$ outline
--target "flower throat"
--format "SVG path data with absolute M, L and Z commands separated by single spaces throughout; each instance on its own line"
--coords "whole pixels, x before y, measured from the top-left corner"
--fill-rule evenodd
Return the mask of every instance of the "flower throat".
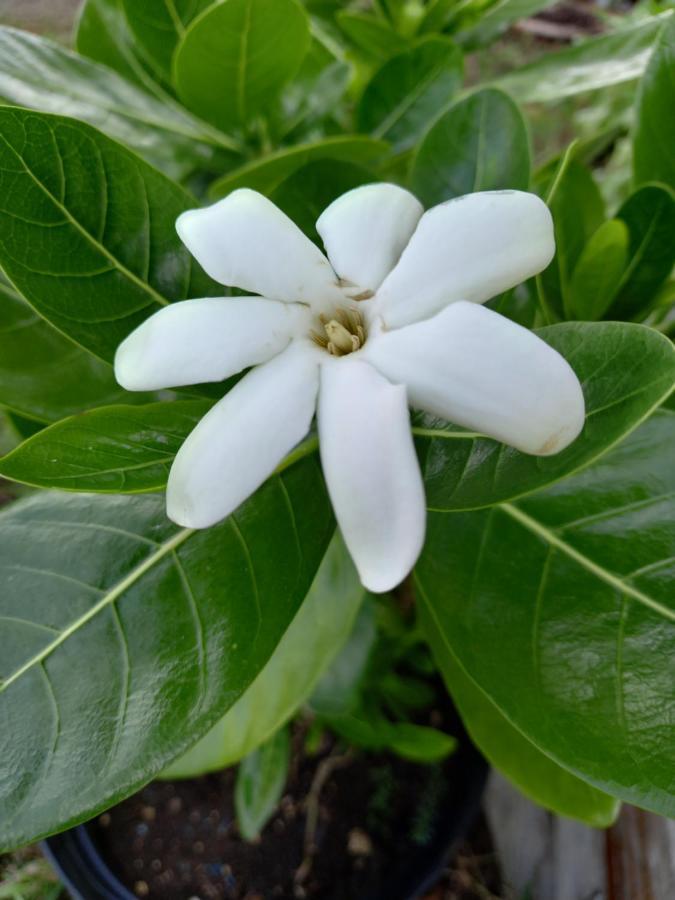
M 366 338 L 366 333 L 361 313 L 356 308 L 339 308 L 330 318 L 321 314 L 319 318 L 324 333 L 311 331 L 311 339 L 330 354 L 338 357 L 346 355 L 358 350 L 364 345 Z

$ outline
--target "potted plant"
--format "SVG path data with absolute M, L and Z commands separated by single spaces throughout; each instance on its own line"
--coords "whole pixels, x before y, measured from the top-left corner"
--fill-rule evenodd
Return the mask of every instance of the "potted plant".
M 462 59 L 469 51 L 485 73 L 495 36 L 519 14 L 513 7 L 385 1 L 369 4 L 251 0 L 175 4 L 86 0 L 72 50 L 9 27 L 0 32 L 0 289 L 0 404 L 18 439 L 0 462 L 0 476 L 26 488 L 0 515 L 0 846 L 6 850 L 65 831 L 51 846 L 82 897 L 121 888 L 141 896 L 211 896 L 381 896 L 413 896 L 475 814 L 485 773 L 479 752 L 535 801 L 600 828 L 613 822 L 622 799 L 667 815 L 673 810 L 668 664 L 674 621 L 670 587 L 672 488 L 673 287 L 672 63 L 675 17 L 637 13 L 629 24 L 468 85 Z M 169 863 L 186 859 L 166 830 L 179 812 L 192 851 L 220 869 L 185 880 Z M 579 138 L 543 158 L 533 153 L 555 120 L 550 104 L 563 98 Z M 94 858 L 114 872 L 112 889 L 102 868 L 86 888 L 76 882 Z M 592 104 L 579 113 L 575 95 L 593 89 Z

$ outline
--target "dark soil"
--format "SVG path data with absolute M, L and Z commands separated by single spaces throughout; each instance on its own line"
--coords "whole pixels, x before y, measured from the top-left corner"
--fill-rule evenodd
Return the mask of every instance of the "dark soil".
M 232 795 L 235 774 L 233 769 L 189 781 L 155 782 L 97 819 L 94 838 L 107 862 L 137 896 L 158 900 L 267 900 L 271 898 L 319 898 L 323 900 L 394 900 L 407 896 L 411 855 L 430 852 L 436 825 L 462 794 L 461 778 L 473 776 L 465 771 L 461 752 L 439 765 L 422 766 L 384 755 L 358 755 L 343 760 L 338 749 L 327 747 L 315 757 L 296 755 L 285 794 L 277 811 L 257 842 L 248 843 L 237 834 Z M 491 858 L 491 847 L 484 828 L 477 833 L 478 849 L 469 848 L 445 878 L 449 892 L 433 896 L 459 898 L 486 897 L 485 891 L 473 893 L 475 858 Z M 314 855 L 305 853 L 307 799 L 319 765 L 332 770 L 320 793 Z M 495 892 L 497 875 L 494 863 L 485 876 Z

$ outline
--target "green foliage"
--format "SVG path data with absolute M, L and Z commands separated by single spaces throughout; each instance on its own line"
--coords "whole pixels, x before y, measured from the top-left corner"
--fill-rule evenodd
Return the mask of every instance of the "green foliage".
M 309 460 L 272 479 L 231 517 L 215 528 L 199 532 L 180 529 L 166 519 L 162 496 L 96 497 L 44 493 L 14 505 L 0 516 L 0 557 L 3 651 L 0 675 L 0 754 L 4 761 L 3 795 L 0 804 L 0 847 L 7 849 L 83 820 L 133 792 L 211 728 L 263 669 L 296 613 L 314 577 L 334 526 L 316 464 Z
M 243 837 L 248 840 L 256 838 L 274 811 L 282 795 L 287 778 L 290 759 L 290 740 L 288 730 L 282 727 L 268 741 L 243 760 L 238 769 L 234 798 L 238 826 Z
M 552 760 L 600 789 L 665 815 L 673 816 L 671 718 L 673 677 L 670 650 L 675 632 L 672 589 L 674 469 L 672 465 L 673 412 L 659 411 L 629 438 L 591 468 L 514 504 L 499 504 L 487 510 L 451 515 L 441 512 L 429 515 L 427 544 L 416 574 L 426 627 L 434 644 L 447 646 L 465 672 L 515 728 Z
M 583 249 L 573 270 L 569 286 L 569 307 L 573 316 L 579 319 L 593 321 L 601 319 L 610 307 L 617 292 L 628 261 L 629 232 L 625 222 L 620 219 L 612 219 L 603 223 L 589 239 Z
M 122 0 L 122 5 L 126 19 L 141 51 L 163 79 L 170 80 L 173 55 L 178 44 L 192 20 L 212 5 L 213 0 L 149 0 L 139 3 L 129 0 Z
M 663 25 L 659 40 L 641 82 L 637 103 L 636 124 L 634 139 L 634 170 L 636 184 L 660 180 L 675 190 L 675 154 L 672 149 L 675 144 L 675 86 L 673 75 L 675 68 L 675 15 Z
M 414 191 L 427 207 L 475 191 L 513 189 L 528 189 L 530 177 L 530 160 L 528 136 L 522 115 L 511 99 L 500 91 L 489 88 L 474 93 L 450 108 L 432 127 L 421 143 L 414 160 L 411 175 L 411 183 Z

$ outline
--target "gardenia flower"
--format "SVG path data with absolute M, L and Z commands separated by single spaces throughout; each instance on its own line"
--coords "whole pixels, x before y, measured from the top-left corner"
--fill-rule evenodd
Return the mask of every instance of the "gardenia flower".
M 316 223 L 328 258 L 269 200 L 253 190 L 239 189 L 208 208 L 188 211 L 177 219 L 177 233 L 208 274 L 219 283 L 252 292 L 257 296 L 194 299 L 169 305 L 145 321 L 119 347 L 115 362 L 116 378 L 125 389 L 145 391 L 221 380 L 253 367 L 201 420 L 178 451 L 167 484 L 167 512 L 172 521 L 191 528 L 207 528 L 229 515 L 260 486 L 309 431 L 316 411 L 322 467 L 339 526 L 365 587 L 376 592 L 392 589 L 411 571 L 424 543 L 426 511 L 423 484 L 411 434 L 408 405 L 494 438 L 529 454 L 550 455 L 564 448 L 580 433 L 584 420 L 584 402 L 579 382 L 567 362 L 535 334 L 479 304 L 543 270 L 555 254 L 552 221 L 546 205 L 533 194 L 516 191 L 481 192 L 454 199 L 425 212 L 413 194 L 393 184 L 373 184 L 347 192 L 330 205 Z

